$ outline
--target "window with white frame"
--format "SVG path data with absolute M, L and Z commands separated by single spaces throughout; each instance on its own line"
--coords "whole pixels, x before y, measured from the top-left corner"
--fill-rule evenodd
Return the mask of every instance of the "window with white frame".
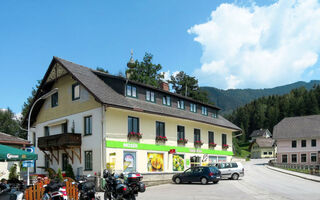
M 180 109 L 185 109 L 184 101 L 182 100 L 178 100 L 177 103 L 177 107 Z
M 311 153 L 311 162 L 317 162 L 317 154 L 315 153 Z
M 147 90 L 146 93 L 146 100 L 151 102 L 155 102 L 155 93 L 151 91 Z
M 137 97 L 137 88 L 136 87 L 131 85 L 127 85 L 126 90 L 126 96 L 133 97 Z
M 190 110 L 191 112 L 195 112 L 196 114 L 197 111 L 196 104 L 192 103 L 190 103 Z
M 171 106 L 171 100 L 170 96 L 163 96 L 163 105 Z
M 207 107 L 203 106 L 202 107 L 202 115 L 208 115 L 208 111 Z

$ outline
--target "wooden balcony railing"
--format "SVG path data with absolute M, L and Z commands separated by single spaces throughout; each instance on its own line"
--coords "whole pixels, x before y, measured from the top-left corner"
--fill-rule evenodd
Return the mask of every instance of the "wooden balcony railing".
M 44 151 L 49 150 L 62 149 L 70 147 L 77 147 L 81 146 L 82 141 L 81 140 L 81 134 L 75 133 L 63 133 L 61 134 L 53 135 L 49 136 L 41 137 L 38 138 L 38 147 L 42 150 Z

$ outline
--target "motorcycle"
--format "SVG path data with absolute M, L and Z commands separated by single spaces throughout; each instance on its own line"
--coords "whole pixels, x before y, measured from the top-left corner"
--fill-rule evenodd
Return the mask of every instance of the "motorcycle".
M 68 200 L 68 197 L 66 191 L 65 183 L 62 183 L 58 180 L 53 180 L 47 185 L 42 186 L 45 188 L 44 194 L 42 198 L 42 200 Z M 68 180 L 63 180 L 66 181 Z
M 24 193 L 18 190 L 21 189 L 13 185 L 4 184 L 0 184 L 0 199 L 3 200 L 23 200 L 23 197 Z
M 96 192 L 95 189 L 95 184 L 92 182 L 90 182 L 86 179 L 90 177 L 90 175 L 87 175 L 87 178 L 80 179 L 78 182 L 74 182 L 71 184 L 77 184 L 79 192 L 79 200 L 91 200 L 100 199 L 97 197 L 95 197 Z
M 106 170 L 104 170 L 103 176 L 106 180 L 104 198 L 106 200 L 135 200 L 137 195 L 138 195 L 138 192 L 144 192 L 145 190 L 145 185 L 141 182 L 142 178 L 141 174 L 137 173 L 121 174 L 120 176 L 117 174 L 111 174 Z M 118 178 L 124 179 L 124 182 L 123 182 Z

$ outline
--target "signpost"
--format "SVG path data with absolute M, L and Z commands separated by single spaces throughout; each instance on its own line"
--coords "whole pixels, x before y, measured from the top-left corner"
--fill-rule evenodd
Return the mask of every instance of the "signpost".
M 29 168 L 30 167 L 34 167 L 34 160 L 30 160 L 26 161 L 23 161 L 22 166 L 25 167 Z M 34 153 L 35 149 L 32 145 L 31 147 L 28 147 L 24 150 L 30 153 Z

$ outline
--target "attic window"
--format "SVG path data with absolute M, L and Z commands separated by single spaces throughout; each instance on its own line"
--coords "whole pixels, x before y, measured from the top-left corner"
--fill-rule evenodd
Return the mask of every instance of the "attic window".
M 126 96 L 133 97 L 137 97 L 137 91 L 136 87 L 131 85 L 127 85 L 126 90 Z
M 73 101 L 76 100 L 80 99 L 80 85 L 77 83 L 76 83 L 72 85 L 72 99 Z
M 214 118 L 218 118 L 218 111 L 214 110 L 212 114 L 213 119 Z
M 53 94 L 52 93 L 51 100 L 51 107 L 55 107 L 58 106 L 58 92 L 57 92 Z

